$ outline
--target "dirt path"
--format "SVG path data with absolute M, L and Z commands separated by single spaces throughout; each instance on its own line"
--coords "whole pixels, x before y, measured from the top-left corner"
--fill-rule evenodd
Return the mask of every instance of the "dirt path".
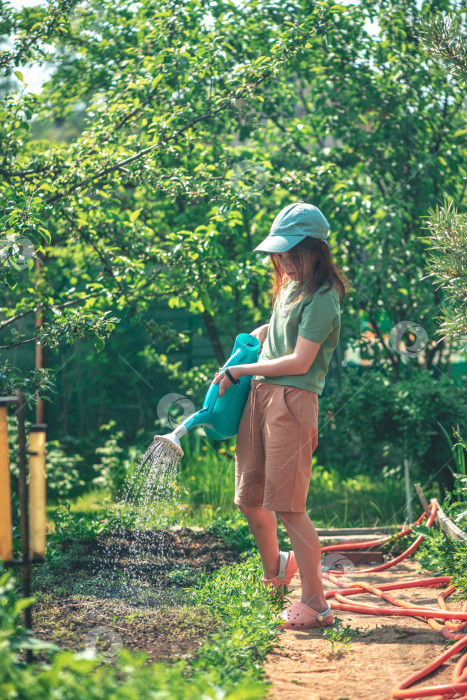
M 279 637 L 278 644 L 267 657 L 265 667 L 267 678 L 272 684 L 270 695 L 275 700 L 392 700 L 391 690 L 395 684 L 424 666 L 442 653 L 445 641 L 440 632 L 433 631 L 426 623 L 410 617 L 374 616 L 337 611 L 335 614 L 343 626 L 359 627 L 362 633 L 352 638 L 350 647 L 340 658 L 330 657 L 331 644 L 318 629 L 303 631 L 283 631 Z M 359 578 L 375 584 L 394 582 L 429 577 L 421 574 L 419 564 L 413 560 L 407 560 L 388 571 Z M 413 588 L 406 591 L 392 593 L 398 598 L 419 604 L 437 607 L 437 597 L 441 588 Z M 429 684 L 450 682 L 453 666 L 459 657 L 453 659 L 427 678 Z M 300 600 L 300 583 L 297 575 L 291 583 L 296 589 L 289 597 L 291 601 Z M 352 596 L 355 601 L 379 602 L 374 596 Z M 453 610 L 461 610 L 461 601 L 448 602 L 448 607 Z M 336 587 L 326 582 L 327 589 Z

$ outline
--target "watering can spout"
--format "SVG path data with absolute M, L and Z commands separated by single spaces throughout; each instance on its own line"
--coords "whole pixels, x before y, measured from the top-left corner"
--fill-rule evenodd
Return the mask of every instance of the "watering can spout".
M 173 452 L 178 457 L 183 457 L 184 453 L 180 443 L 180 438 L 187 433 L 187 429 L 185 428 L 184 424 L 180 424 L 172 433 L 163 436 L 159 435 L 154 436 L 154 441 L 161 443 L 168 449 Z
M 166 447 L 174 451 L 181 457 L 185 454 L 181 446 L 180 439 L 182 437 L 193 427 L 203 425 L 210 425 L 208 410 L 204 408 L 199 411 L 188 418 L 171 433 L 163 436 L 158 435 L 153 438 L 161 443 Z
M 197 426 L 209 426 L 212 421 L 210 419 L 210 413 L 207 408 L 203 407 L 203 408 L 185 420 L 179 427 L 184 427 L 187 431 Z

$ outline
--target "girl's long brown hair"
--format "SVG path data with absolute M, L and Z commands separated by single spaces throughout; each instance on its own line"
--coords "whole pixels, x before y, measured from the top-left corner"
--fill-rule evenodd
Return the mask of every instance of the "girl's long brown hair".
M 299 279 L 307 286 L 300 295 L 302 285 L 298 285 L 297 291 L 291 302 L 295 303 L 306 296 L 313 294 L 324 286 L 323 292 L 336 287 L 339 293 L 339 303 L 343 300 L 348 293 L 350 288 L 349 282 L 344 272 L 333 262 L 329 246 L 324 240 L 308 236 L 287 252 L 294 268 L 298 273 Z M 273 253 L 269 255 L 273 263 L 275 273 L 270 291 L 273 305 L 283 286 L 291 280 L 281 267 L 277 254 Z M 308 277 L 304 278 L 303 272 L 310 257 L 312 261 Z

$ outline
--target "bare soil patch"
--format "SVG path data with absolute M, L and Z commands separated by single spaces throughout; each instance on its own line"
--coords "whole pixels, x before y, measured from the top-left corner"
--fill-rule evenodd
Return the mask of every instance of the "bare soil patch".
M 190 603 L 184 588 L 192 585 L 195 576 L 200 573 L 209 574 L 223 565 L 241 562 L 241 555 L 213 534 L 188 528 L 180 528 L 175 531 L 156 531 L 145 533 L 143 553 L 134 554 L 135 533 L 128 530 L 118 534 L 105 534 L 95 539 L 76 541 L 68 540 L 61 542 L 52 565 L 34 568 L 33 593 L 37 599 L 33 612 L 33 636 L 56 644 L 64 649 L 83 651 L 96 630 L 102 630 L 95 649 L 106 658 L 118 652 L 119 645 L 148 655 L 147 663 L 159 660 L 170 663 L 179 658 L 190 658 L 204 642 L 207 636 L 222 624 L 216 617 Z M 132 564 L 132 579 L 128 589 L 135 592 L 134 597 L 122 596 L 118 587 L 111 584 L 115 570 L 124 570 L 128 561 Z M 38 653 L 36 659 L 46 660 L 45 653 Z M 142 589 L 146 593 L 143 603 L 139 594 Z
M 192 657 L 196 651 L 204 642 L 208 634 L 219 626 L 219 621 L 213 616 L 195 607 L 178 606 L 168 604 L 158 610 L 146 610 L 135 613 L 132 608 L 113 601 L 98 600 L 94 601 L 82 601 L 54 600 L 52 596 L 43 599 L 35 609 L 34 624 L 34 636 L 44 640 L 53 642 L 62 648 L 82 652 L 86 646 L 93 645 L 94 632 L 101 636 L 95 642 L 96 651 L 102 654 L 102 658 L 111 661 L 121 647 L 147 653 L 147 662 L 162 661 L 170 664 L 176 659 Z M 45 654 L 36 655 L 37 660 L 45 660 Z

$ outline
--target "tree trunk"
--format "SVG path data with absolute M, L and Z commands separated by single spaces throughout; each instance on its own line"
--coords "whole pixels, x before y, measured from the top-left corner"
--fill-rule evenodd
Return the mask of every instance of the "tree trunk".
M 211 316 L 208 311 L 204 310 L 202 314 L 208 334 L 210 340 L 212 345 L 213 349 L 217 362 L 222 366 L 225 362 L 227 358 L 226 357 L 219 338 L 218 334 L 217 329 Z

